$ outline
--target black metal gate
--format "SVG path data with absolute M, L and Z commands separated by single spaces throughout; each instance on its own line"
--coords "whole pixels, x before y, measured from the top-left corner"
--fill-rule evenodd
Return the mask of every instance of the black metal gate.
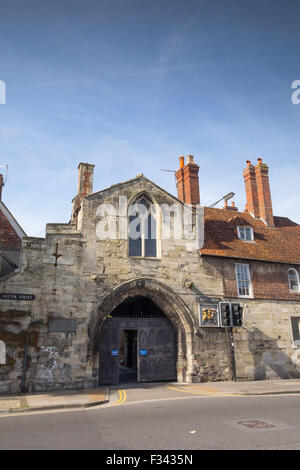
M 138 382 L 171 380 L 177 380 L 176 364 L 177 358 L 177 344 L 176 333 L 169 319 L 162 313 L 156 311 L 152 314 L 140 312 L 136 313 L 134 316 L 119 312 L 106 320 L 100 334 L 99 341 L 99 351 L 100 355 L 99 366 L 99 384 L 117 384 L 119 380 L 119 356 L 120 334 L 121 330 L 137 330 L 137 378 Z

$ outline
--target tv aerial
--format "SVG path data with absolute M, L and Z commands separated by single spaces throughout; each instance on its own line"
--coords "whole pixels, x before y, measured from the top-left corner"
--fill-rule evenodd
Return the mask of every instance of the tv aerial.
M 177 186 L 176 171 L 168 169 L 160 169 L 161 171 L 170 172 L 168 173 L 173 173 L 175 178 L 175 184 L 177 188 Z

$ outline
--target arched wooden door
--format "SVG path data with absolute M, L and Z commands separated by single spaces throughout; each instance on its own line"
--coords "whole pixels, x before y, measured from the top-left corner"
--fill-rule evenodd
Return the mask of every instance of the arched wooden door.
M 176 335 L 174 329 L 167 317 L 163 318 L 142 318 L 139 320 L 138 339 L 138 382 L 152 381 L 177 380 L 176 364 L 177 352 Z
M 137 382 L 173 380 L 177 380 L 177 373 L 176 369 L 177 357 L 177 342 L 176 333 L 170 321 L 157 306 L 147 299 L 142 299 L 132 299 L 118 307 L 105 322 L 99 338 L 99 384 L 117 384 L 119 380 L 119 364 L 120 334 L 121 330 L 136 330 L 137 334 Z

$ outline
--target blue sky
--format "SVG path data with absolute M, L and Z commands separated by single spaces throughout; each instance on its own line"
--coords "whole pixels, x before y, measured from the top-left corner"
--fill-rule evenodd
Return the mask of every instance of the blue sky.
M 77 166 L 80 161 L 95 163 L 94 191 L 142 174 L 176 195 L 174 176 L 159 169 L 178 169 L 178 156 L 192 154 L 200 167 L 201 203 L 209 205 L 230 191 L 235 191 L 238 208 L 244 209 L 245 197 L 242 173 L 247 158 L 255 163 L 258 156 L 269 164 L 274 215 L 288 216 L 300 223 L 299 202 L 300 142 L 299 134 L 300 106 L 291 103 L 291 83 L 299 78 L 300 3 L 296 1 L 242 0 L 158 0 L 0 0 L 0 79 L 5 81 L 7 89 L 6 104 L 0 106 L 0 164 L 9 164 L 8 180 L 3 192 L 3 200 L 29 235 L 43 236 L 46 222 L 69 222 L 71 202 L 77 190 Z

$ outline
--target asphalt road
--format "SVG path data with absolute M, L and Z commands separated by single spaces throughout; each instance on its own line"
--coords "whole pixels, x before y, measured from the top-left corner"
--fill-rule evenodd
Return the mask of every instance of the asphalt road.
M 182 450 L 203 449 L 300 449 L 300 395 L 259 397 L 207 397 L 173 392 L 174 396 L 167 396 L 157 390 L 155 395 L 131 395 L 129 389 L 122 393 L 117 391 L 113 392 L 112 401 L 109 405 L 103 405 L 96 409 L 38 414 L 27 414 L 0 418 L 0 449 L 68 449 L 131 450 L 154 449 L 161 450 L 178 449 Z

